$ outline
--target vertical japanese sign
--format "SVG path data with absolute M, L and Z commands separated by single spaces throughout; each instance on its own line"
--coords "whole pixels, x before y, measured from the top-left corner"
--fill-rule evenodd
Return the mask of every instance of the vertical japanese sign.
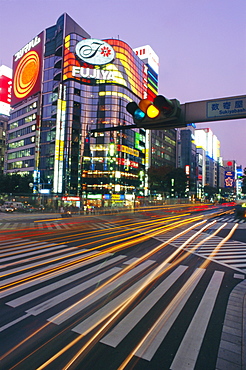
M 63 181 L 63 175 L 64 155 L 64 151 L 65 129 L 65 124 L 66 106 L 66 102 L 65 98 L 66 94 L 65 86 L 60 85 L 60 95 L 57 104 L 57 113 L 56 128 L 55 151 L 54 174 L 54 186 L 53 184 L 54 193 L 62 193 Z
M 235 182 L 235 172 L 233 171 L 225 171 L 225 175 L 224 180 L 225 188 L 234 188 Z

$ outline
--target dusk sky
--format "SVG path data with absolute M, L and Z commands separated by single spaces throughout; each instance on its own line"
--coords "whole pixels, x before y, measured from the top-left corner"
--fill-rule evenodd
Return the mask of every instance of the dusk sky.
M 181 103 L 218 98 L 245 95 L 246 79 L 246 0 L 240 0 L 150 0 L 124 0 L 120 1 L 110 0 L 86 0 L 0 0 L 0 65 L 12 66 L 12 56 L 21 48 L 41 31 L 55 24 L 60 15 L 66 12 L 83 28 L 94 38 L 102 39 L 107 38 L 118 38 L 126 42 L 133 48 L 149 44 L 160 58 L 159 83 L 159 93 L 169 98 L 177 98 Z M 221 154 L 224 159 L 235 159 L 238 165 L 246 166 L 246 118 L 232 121 L 220 121 L 213 123 L 197 124 L 197 128 L 210 127 L 221 143 Z

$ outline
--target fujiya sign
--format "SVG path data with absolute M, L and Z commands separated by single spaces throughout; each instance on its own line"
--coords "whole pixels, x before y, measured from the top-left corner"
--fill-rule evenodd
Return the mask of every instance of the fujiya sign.
M 75 51 L 77 56 L 83 61 L 90 64 L 95 65 L 104 65 L 110 63 L 115 57 L 115 52 L 112 46 L 105 42 L 97 39 L 87 39 L 80 41 L 76 46 L 76 47 Z
M 116 73 L 112 71 L 103 70 L 99 69 L 95 69 L 85 68 L 81 67 L 73 66 L 72 71 L 72 76 L 76 77 L 92 79 L 107 80 L 115 80 L 116 78 Z

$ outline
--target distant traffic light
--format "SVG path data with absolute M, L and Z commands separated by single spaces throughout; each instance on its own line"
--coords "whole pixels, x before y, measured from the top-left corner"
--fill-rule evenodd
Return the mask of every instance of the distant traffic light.
M 139 127 L 150 129 L 167 128 L 186 127 L 186 124 L 184 122 L 184 116 L 183 116 L 179 101 L 175 99 L 170 100 L 161 95 L 157 95 L 153 102 L 147 99 L 141 100 L 138 105 L 134 102 L 128 103 L 126 107 L 127 111 L 133 116 L 134 123 Z

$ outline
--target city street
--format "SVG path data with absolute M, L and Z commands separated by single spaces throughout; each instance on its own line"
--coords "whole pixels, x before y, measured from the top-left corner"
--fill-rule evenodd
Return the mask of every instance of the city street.
M 227 1 L 153 2 L 151 9 L 142 1 L 136 12 L 130 12 L 133 1 L 81 2 L 76 1 L 42 2 L 7 0 L 1 2 L 0 130 L 0 370 L 246 370 L 246 158 L 245 154 L 246 116 L 245 71 L 246 55 L 244 47 L 246 2 L 235 3 Z
M 106 369 L 198 369 L 229 369 L 243 368 L 242 345 L 242 324 L 236 308 L 240 306 L 242 316 L 242 305 L 239 301 L 231 303 L 236 289 L 242 289 L 241 298 L 246 294 L 245 280 L 246 266 L 246 222 L 235 218 L 231 207 L 217 206 L 176 205 L 176 207 L 155 207 L 117 214 L 75 215 L 70 219 L 60 218 L 58 214 L 44 214 L 26 215 L 22 219 L 20 214 L 1 215 L 0 224 L 1 292 L 1 309 L 0 328 L 2 369 Z

